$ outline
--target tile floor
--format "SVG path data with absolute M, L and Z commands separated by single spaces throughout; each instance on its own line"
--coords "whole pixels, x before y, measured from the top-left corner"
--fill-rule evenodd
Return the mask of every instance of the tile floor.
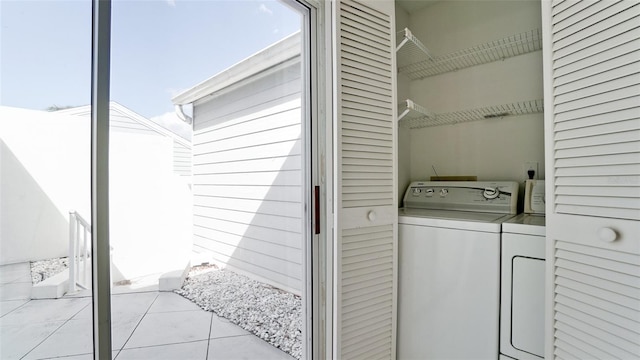
M 148 292 L 120 293 L 112 295 L 112 336 L 113 358 L 118 360 L 139 359 L 275 359 L 292 360 L 292 357 L 224 319 L 202 310 L 190 301 L 170 292 L 146 291 Z M 0 359 L 68 359 L 87 360 L 92 359 L 92 339 L 91 298 L 78 296 L 52 300 L 29 300 L 31 282 L 28 263 L 0 266 Z

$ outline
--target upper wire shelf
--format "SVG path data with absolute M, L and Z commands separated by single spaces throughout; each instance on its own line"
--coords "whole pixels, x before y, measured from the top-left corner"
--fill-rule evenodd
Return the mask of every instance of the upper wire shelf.
M 542 49 L 542 38 L 540 29 L 536 29 L 514 35 L 441 56 L 433 56 L 424 44 L 417 39 L 409 29 L 405 29 L 398 33 L 397 59 L 399 72 L 406 74 L 411 80 L 420 79 L 473 66 L 501 60 Z
M 434 114 L 411 100 L 407 100 L 401 104 L 401 110 L 398 117 L 399 125 L 408 128 L 413 129 L 443 125 L 448 125 L 478 120 L 503 117 L 539 113 L 543 113 L 543 100 L 539 99 L 485 107 L 448 113 Z

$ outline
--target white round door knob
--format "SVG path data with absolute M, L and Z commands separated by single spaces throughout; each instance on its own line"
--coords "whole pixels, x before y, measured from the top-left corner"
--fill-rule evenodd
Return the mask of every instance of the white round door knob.
M 616 240 L 618 236 L 618 234 L 612 229 L 608 227 L 603 227 L 598 230 L 598 236 L 601 241 L 608 242 L 612 242 Z
M 367 215 L 367 218 L 371 221 L 375 221 L 377 217 L 377 214 L 373 211 L 369 211 Z

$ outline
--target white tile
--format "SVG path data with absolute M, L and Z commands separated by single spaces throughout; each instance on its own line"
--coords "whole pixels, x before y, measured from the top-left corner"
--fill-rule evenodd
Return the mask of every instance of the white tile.
M 1 317 L 7 314 L 23 305 L 29 301 L 27 300 L 10 300 L 6 301 L 0 301 L 0 317 Z
M 81 299 L 61 299 L 39 300 L 31 300 L 26 304 L 6 315 L 0 319 L 0 325 L 10 324 L 33 323 L 59 321 L 64 321 L 70 319 L 84 308 L 90 305 L 90 299 L 83 298 Z
M 13 300 L 26 300 L 30 298 L 32 285 L 31 283 L 19 282 L 13 282 L 9 283 L 0 285 L 0 301 Z
M 146 313 L 154 302 L 159 293 L 155 292 L 146 292 L 144 293 L 139 293 L 116 295 L 112 295 L 111 299 L 112 317 L 114 319 L 121 317 L 128 318 L 132 316 L 140 316 Z
M 216 338 L 233 336 L 246 335 L 250 334 L 249 332 L 243 329 L 239 326 L 232 323 L 226 319 L 213 314 L 212 318 L 210 334 L 209 338 Z
M 80 320 L 71 320 L 63 325 L 25 357 L 25 360 L 29 360 L 65 356 L 78 355 L 92 353 L 93 349 L 93 332 L 91 319 L 84 319 Z
M 54 333 L 35 349 L 24 359 L 38 359 L 50 357 L 67 356 L 84 354 L 93 352 L 93 331 L 91 318 L 82 318 L 75 320 L 71 320 L 64 324 Z M 116 350 L 120 350 L 131 335 L 142 317 L 126 318 L 122 317 L 112 322 L 112 349 Z
M 211 313 L 200 310 L 196 311 L 171 312 L 157 313 L 148 313 L 142 320 L 136 329 L 130 340 L 125 345 L 125 349 L 139 347 L 187 342 L 208 339 L 211 319 Z
M 44 340 L 63 324 L 63 321 L 55 321 L 53 322 L 35 323 L 29 322 L 25 322 L 11 325 L 5 324 L 0 325 L 0 359 L 6 360 L 13 359 L 20 359 L 23 357 Z
M 112 349 L 122 349 L 125 344 L 129 339 L 140 322 L 143 316 L 130 315 L 132 316 L 120 316 L 113 319 L 112 324 Z
M 157 298 L 149 310 L 149 313 L 161 312 L 184 311 L 190 311 L 201 310 L 196 304 L 189 300 L 175 293 L 169 292 L 160 292 Z
M 138 317 L 142 316 L 147 312 L 157 296 L 158 292 L 152 292 L 148 293 L 140 293 L 117 295 L 111 295 L 111 307 L 112 319 L 116 320 L 120 318 L 128 319 L 132 317 Z M 92 315 L 92 309 L 90 305 L 89 307 L 76 315 L 75 319 L 82 318 L 90 318 Z M 92 298 L 88 298 L 90 302 Z
M 93 353 L 88 353 L 86 354 L 67 356 L 66 356 L 38 359 L 41 360 L 94 360 Z M 113 351 L 112 354 L 112 359 L 115 359 L 117 355 L 118 351 Z
M 119 360 L 146 360 L 150 359 L 159 360 L 173 360 L 177 359 L 186 360 L 205 360 L 207 355 L 207 341 L 198 341 L 194 342 L 156 346 L 122 350 L 116 359 Z
M 70 356 L 66 356 L 50 358 L 44 358 L 40 360 L 89 360 L 93 360 L 93 356 L 92 352 L 87 354 L 78 355 Z M 115 359 L 115 355 L 114 353 L 114 357 Z
M 208 360 L 239 360 L 244 359 L 251 360 L 255 359 L 268 360 L 294 360 L 295 358 L 253 335 L 244 335 L 246 336 L 229 337 L 210 340 L 208 354 Z

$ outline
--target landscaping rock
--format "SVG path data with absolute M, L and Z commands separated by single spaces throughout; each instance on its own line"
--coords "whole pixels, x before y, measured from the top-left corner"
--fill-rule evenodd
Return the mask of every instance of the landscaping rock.
M 218 269 L 214 266 L 194 267 L 187 278 L 183 287 L 175 292 L 192 301 L 205 310 L 213 312 L 259 337 L 296 358 L 300 360 L 302 353 L 302 304 L 301 297 L 224 269 Z

